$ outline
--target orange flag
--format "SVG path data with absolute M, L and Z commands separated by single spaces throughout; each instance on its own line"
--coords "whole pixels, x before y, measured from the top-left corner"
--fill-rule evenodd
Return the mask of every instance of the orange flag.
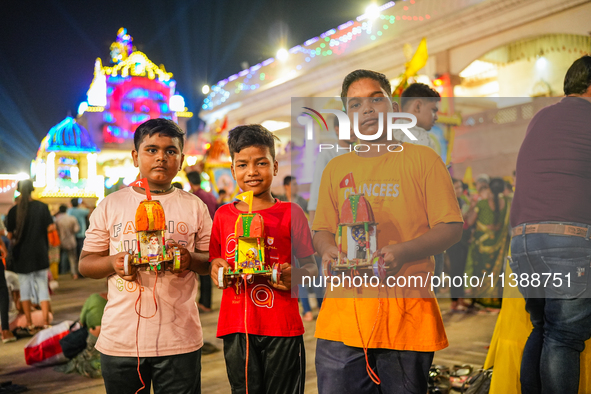
M 352 173 L 348 173 L 341 181 L 339 185 L 341 189 L 342 188 L 347 187 L 352 187 L 354 192 L 355 193 L 356 193 L 356 189 L 354 180 L 353 175 Z
M 147 200 L 151 200 L 151 195 L 148 183 L 147 178 L 143 178 L 137 180 L 133 182 L 128 186 L 133 186 L 144 189 L 146 193 Z

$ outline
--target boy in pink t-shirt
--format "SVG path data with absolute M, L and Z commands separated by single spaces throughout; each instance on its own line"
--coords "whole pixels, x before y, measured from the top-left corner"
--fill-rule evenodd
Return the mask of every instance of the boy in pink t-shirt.
M 196 196 L 171 186 L 171 182 L 181 168 L 184 157 L 182 153 L 184 132 L 172 121 L 164 119 L 152 119 L 140 125 L 134 135 L 135 148 L 132 152 L 135 167 L 139 168 L 141 178 L 146 178 L 154 200 L 159 200 L 164 210 L 167 229 L 165 238 L 170 245 L 177 246 L 181 252 L 181 265 L 179 270 L 161 272 L 138 270 L 131 265 L 129 275 L 125 275 L 123 260 L 127 252 L 137 252 L 135 229 L 135 213 L 141 201 L 146 199 L 145 190 L 134 187 L 126 188 L 107 196 L 92 213 L 80 261 L 80 271 L 83 276 L 97 279 L 108 277 L 108 301 L 103 315 L 101 333 L 95 347 L 101 352 L 102 372 L 107 393 L 134 393 L 144 384 L 148 393 L 152 384 L 154 393 L 200 393 L 202 331 L 196 304 L 197 282 L 195 273 L 208 274 L 208 248 L 212 222 L 206 206 Z
M 305 352 L 302 335 L 304 330 L 299 312 L 297 293 L 292 296 L 291 287 L 301 282 L 301 276 L 313 276 L 317 274 L 317 268 L 312 256 L 314 252 L 307 220 L 302 210 L 298 205 L 274 199 L 270 190 L 273 177 L 277 175 L 278 163 L 275 159 L 274 136 L 266 129 L 259 125 L 238 126 L 229 132 L 228 143 L 232 160 L 232 175 L 243 192 L 253 191 L 252 212 L 262 215 L 264 223 L 264 253 L 267 264 L 281 263 L 282 272 L 279 282 L 275 284 L 261 277 L 253 277 L 253 282 L 242 283 L 238 294 L 234 285 L 224 289 L 220 310 L 217 336 L 223 338 L 227 373 L 233 393 L 245 393 L 247 380 L 249 393 L 303 394 L 305 379 Z M 210 256 L 212 260 L 211 277 L 218 286 L 218 271 L 224 267 L 235 267 L 235 244 L 234 238 L 235 224 L 239 214 L 249 211 L 247 203 L 241 201 L 224 205 L 216 211 L 210 245 Z M 250 250 L 245 253 L 251 262 L 256 258 L 256 252 Z M 298 259 L 301 268 L 292 265 L 292 255 Z

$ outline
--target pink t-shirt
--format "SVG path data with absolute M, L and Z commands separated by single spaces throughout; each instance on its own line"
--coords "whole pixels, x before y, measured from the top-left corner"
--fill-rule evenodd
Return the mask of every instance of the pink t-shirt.
M 135 357 L 137 353 L 136 346 L 136 330 L 138 318 L 135 308 L 140 286 L 142 291 L 137 309 L 143 317 L 139 320 L 138 343 L 140 357 L 168 356 L 196 351 L 203 345 L 202 330 L 196 304 L 197 282 L 195 273 L 172 274 L 168 271 L 158 274 L 155 293 L 157 306 L 156 314 L 150 318 L 155 312 L 154 289 L 156 274 L 152 271 L 142 271 L 136 282 L 125 281 L 114 273 L 108 279 L 108 300 L 102 320 L 101 331 L 96 347 L 102 353 L 113 356 Z M 107 196 L 92 213 L 83 249 L 89 252 L 101 252 L 108 249 L 111 255 L 124 251 L 136 251 L 135 218 L 136 209 L 145 196 L 128 187 Z M 172 193 L 152 198 L 160 201 L 164 209 L 167 228 L 165 239 L 171 239 L 184 246 L 190 251 L 208 251 L 212 222 L 205 204 L 194 195 L 175 188 Z

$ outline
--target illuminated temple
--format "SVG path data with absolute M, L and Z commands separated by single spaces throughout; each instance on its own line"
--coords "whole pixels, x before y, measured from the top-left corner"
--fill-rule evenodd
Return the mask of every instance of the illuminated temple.
M 105 194 L 131 182 L 136 178 L 138 171 L 133 165 L 130 153 L 133 147 L 133 135 L 136 128 L 147 119 L 160 117 L 173 120 L 186 132 L 187 119 L 194 115 L 186 109 L 184 98 L 175 92 L 176 82 L 163 65 L 157 66 L 143 53 L 132 47 L 132 37 L 122 27 L 118 32 L 116 41 L 110 47 L 110 65 L 104 65 L 100 57 L 95 61 L 94 76 L 87 94 L 87 101 L 80 103 L 76 119 L 68 117 L 53 127 L 42 141 L 36 158 L 31 164 L 31 175 L 35 182 L 38 197 L 49 203 L 58 204 L 74 197 L 78 197 L 101 200 Z

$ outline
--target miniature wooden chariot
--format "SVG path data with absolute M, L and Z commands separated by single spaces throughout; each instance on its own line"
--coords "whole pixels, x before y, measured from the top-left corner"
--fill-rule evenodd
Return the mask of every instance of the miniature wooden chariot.
M 240 290 L 240 283 L 245 279 L 251 284 L 254 280 L 254 276 L 261 276 L 269 278 L 274 285 L 279 282 L 281 275 L 281 265 L 278 263 L 271 265 L 266 262 L 264 242 L 265 238 L 263 216 L 257 213 L 252 213 L 252 192 L 246 192 L 236 197 L 241 199 L 249 204 L 249 213 L 240 213 L 236 221 L 235 226 L 234 239 L 235 243 L 234 268 L 223 267 L 218 270 L 218 287 L 222 289 L 226 288 L 231 282 L 235 282 L 235 287 L 237 294 Z
M 166 269 L 171 269 L 178 270 L 180 267 L 180 251 L 175 247 L 167 247 L 165 241 L 166 224 L 164 211 L 162 206 L 158 200 L 152 200 L 146 180 L 142 179 L 131 184 L 131 186 L 145 187 L 147 198 L 146 200 L 141 201 L 136 211 L 135 222 L 137 248 L 135 253 L 131 253 L 125 256 L 124 265 L 124 273 L 129 276 L 129 265 L 141 267 L 156 271 L 162 271 Z
M 353 187 L 353 192 L 348 195 L 343 204 L 337 231 L 337 238 L 338 258 L 323 264 L 323 274 L 328 277 L 344 272 L 348 274 L 359 274 L 364 271 L 383 279 L 386 277 L 386 267 L 383 257 L 377 250 L 377 224 L 371 206 L 362 193 L 357 193 L 351 172 L 340 183 L 341 188 L 346 187 Z M 344 229 L 347 242 L 346 257 L 342 257 L 343 247 L 343 231 Z

